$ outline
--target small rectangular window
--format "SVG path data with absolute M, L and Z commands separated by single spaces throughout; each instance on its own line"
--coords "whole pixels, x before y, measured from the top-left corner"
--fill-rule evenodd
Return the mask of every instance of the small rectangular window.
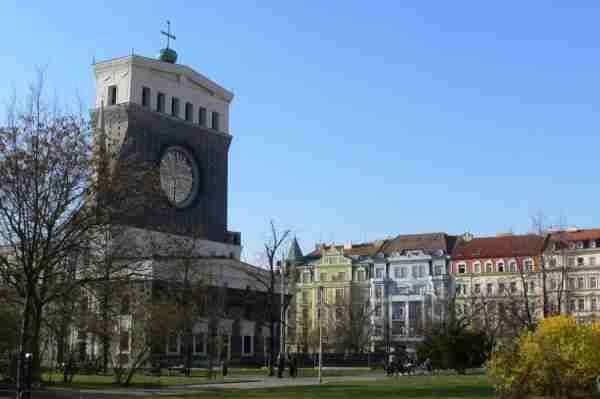
M 578 257 L 577 260 L 577 265 L 580 266 L 584 266 L 584 258 L 582 257 Z
M 117 87 L 116 85 L 112 85 L 108 87 L 108 105 L 115 105 L 117 102 Z
M 185 120 L 191 122 L 193 118 L 193 106 L 191 103 L 187 102 L 185 106 Z
M 249 355 L 247 354 L 252 354 L 252 336 L 243 336 L 243 354 Z
M 159 112 L 164 113 L 165 111 L 165 94 L 160 92 L 158 93 L 157 94 L 157 98 L 156 111 Z
M 585 303 L 584 299 L 578 299 L 578 311 L 581 312 L 585 311 Z
M 129 332 L 127 331 L 121 331 L 120 335 L 120 339 L 119 348 L 121 352 L 125 352 L 129 351 Z
M 207 119 L 207 113 L 206 108 L 202 107 L 199 107 L 198 114 L 198 122 L 200 126 L 206 127 Z
M 171 107 L 171 115 L 174 117 L 179 117 L 180 112 L 179 107 L 179 99 L 175 97 L 172 98 Z
M 220 128 L 219 123 L 220 122 L 219 120 L 220 116 L 218 112 L 214 112 L 214 110 L 212 113 L 211 128 L 215 130 L 219 131 Z
M 143 87 L 142 90 L 142 106 L 148 108 L 150 107 L 150 101 L 151 95 L 150 88 L 146 87 Z

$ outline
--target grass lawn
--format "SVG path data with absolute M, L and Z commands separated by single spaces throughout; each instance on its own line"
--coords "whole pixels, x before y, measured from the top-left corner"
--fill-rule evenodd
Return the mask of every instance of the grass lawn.
M 327 384 L 320 386 L 278 388 L 274 389 L 217 391 L 209 393 L 192 395 L 161 397 L 161 399 L 206 399 L 210 398 L 237 399 L 259 398 L 264 399 L 298 399 L 302 398 L 315 399 L 340 399 L 345 398 L 360 399 L 369 398 L 382 399 L 401 398 L 424 399 L 451 398 L 472 399 L 495 398 L 493 388 L 486 375 L 470 375 L 462 376 L 452 375 L 450 376 L 416 376 L 392 378 L 374 382 L 357 382 L 337 384 Z
M 183 385 L 195 385 L 228 382 L 236 382 L 251 381 L 255 379 L 265 377 L 268 371 L 264 369 L 246 369 L 230 368 L 228 375 L 225 379 L 222 378 L 218 369 L 217 379 L 207 380 L 207 369 L 192 369 L 192 377 L 186 377 L 175 373 L 168 375 L 165 370 L 162 376 L 148 376 L 141 374 L 134 375 L 130 388 L 152 388 Z M 60 373 L 44 373 L 43 378 L 47 386 L 52 387 L 79 389 L 92 389 L 114 387 L 113 375 L 97 375 L 75 374 L 72 384 L 67 384 L 63 383 L 63 375 Z M 324 369 L 322 374 L 326 377 L 339 376 L 352 376 L 371 373 L 371 369 L 366 368 L 350 369 Z M 317 377 L 317 370 L 312 369 L 299 369 L 298 377 Z

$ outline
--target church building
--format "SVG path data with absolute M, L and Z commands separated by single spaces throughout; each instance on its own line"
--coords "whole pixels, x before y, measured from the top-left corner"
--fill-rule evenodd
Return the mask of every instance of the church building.
M 95 127 L 94 145 L 111 153 L 112 170 L 135 164 L 128 172 L 135 177 L 138 169 L 156 172 L 156 190 L 138 190 L 129 184 L 127 196 L 135 197 L 135 206 L 115 210 L 115 223 L 119 225 L 119 235 L 112 241 L 128 246 L 128 254 L 135 253 L 138 257 L 124 256 L 119 260 L 141 268 L 135 279 L 128 280 L 126 287 L 115 294 L 114 335 L 110 341 L 112 361 L 126 364 L 139 360 L 140 353 L 151 347 L 146 359 L 165 365 L 178 365 L 190 360 L 193 367 L 205 366 L 214 352 L 217 362 L 227 360 L 230 364 L 263 365 L 268 357 L 271 345 L 270 313 L 268 295 L 264 281 L 268 277 L 266 271 L 240 261 L 241 233 L 228 231 L 228 194 L 229 150 L 232 140 L 229 119 L 233 93 L 189 66 L 177 64 L 177 53 L 167 45 L 156 59 L 134 54 L 93 64 L 96 90 L 92 120 Z M 70 346 L 89 359 L 99 358 L 103 352 L 102 338 L 94 328 L 94 322 L 76 327 L 70 337 Z M 165 312 L 164 322 L 158 321 L 161 339 L 150 342 L 148 336 L 137 332 L 136 327 L 157 305 L 169 303 L 173 312 Z M 99 301 L 95 292 L 88 292 L 82 311 L 98 315 Z M 190 305 L 199 295 L 191 289 L 202 286 L 203 297 Z M 182 298 L 183 287 L 189 295 Z

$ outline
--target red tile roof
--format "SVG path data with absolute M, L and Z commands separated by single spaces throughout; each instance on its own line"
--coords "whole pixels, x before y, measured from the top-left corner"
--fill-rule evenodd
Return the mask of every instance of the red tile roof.
M 551 239 L 554 240 L 577 241 L 596 240 L 600 240 L 600 229 L 581 229 L 583 230 L 570 231 L 568 230 L 555 232 L 551 234 Z
M 545 237 L 534 235 L 508 235 L 506 236 L 486 237 L 474 238 L 469 241 L 460 239 L 452 255 L 452 259 L 489 258 L 507 257 L 520 256 L 534 256 L 542 253 L 545 243 Z

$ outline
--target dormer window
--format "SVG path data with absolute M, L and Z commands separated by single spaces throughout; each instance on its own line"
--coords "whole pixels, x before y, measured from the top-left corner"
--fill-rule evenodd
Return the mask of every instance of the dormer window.
M 117 87 L 116 85 L 112 85 L 108 87 L 108 105 L 115 105 L 117 102 Z
M 481 264 L 478 262 L 477 261 L 474 265 L 474 273 L 478 273 L 477 274 L 481 273 Z
M 498 264 L 497 262 L 497 270 L 499 273 L 503 273 L 505 271 L 504 267 L 504 263 L 503 262 L 499 262 Z
M 185 119 L 186 121 L 191 122 L 193 118 L 193 106 L 190 102 L 186 102 L 185 109 Z
M 179 99 L 175 97 L 173 97 L 171 103 L 171 115 L 174 117 L 179 117 L 180 113 Z
M 202 107 L 199 107 L 198 114 L 198 124 L 201 126 L 206 127 L 207 125 L 207 112 L 206 108 Z
M 459 274 L 463 274 L 466 273 L 466 265 L 464 264 L 459 264 L 458 267 L 458 272 Z
M 219 119 L 220 117 L 218 112 L 212 112 L 211 127 L 214 131 L 215 130 L 219 131 Z
M 578 249 L 582 249 L 584 248 L 584 244 L 583 241 L 578 241 L 577 243 L 577 247 Z
M 165 94 L 158 91 L 157 96 L 156 111 L 162 113 L 166 112 L 165 111 Z
M 493 271 L 493 266 L 491 262 L 487 262 L 485 266 L 485 272 L 488 273 L 492 273 Z
M 142 90 L 142 106 L 148 108 L 150 108 L 150 103 L 151 93 L 150 88 L 146 87 L 143 87 Z

